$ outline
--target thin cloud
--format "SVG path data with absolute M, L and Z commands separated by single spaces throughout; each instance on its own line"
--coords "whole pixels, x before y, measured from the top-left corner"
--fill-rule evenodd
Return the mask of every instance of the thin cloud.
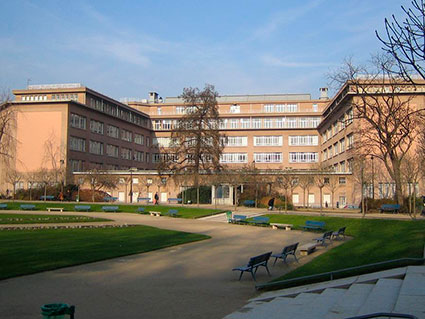
M 277 30 L 282 27 L 289 24 L 294 21 L 299 19 L 306 14 L 320 5 L 324 0 L 315 0 L 304 5 L 293 9 L 289 9 L 282 11 L 280 11 L 273 15 L 267 23 L 261 26 L 254 31 L 253 38 L 256 39 L 270 36 L 272 34 Z

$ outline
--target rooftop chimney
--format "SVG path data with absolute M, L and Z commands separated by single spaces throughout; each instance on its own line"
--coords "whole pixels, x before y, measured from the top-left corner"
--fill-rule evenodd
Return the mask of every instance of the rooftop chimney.
M 158 103 L 158 93 L 156 92 L 149 92 L 149 103 Z
M 320 94 L 320 100 L 324 99 L 322 100 L 324 100 L 328 99 L 328 88 L 319 88 Z

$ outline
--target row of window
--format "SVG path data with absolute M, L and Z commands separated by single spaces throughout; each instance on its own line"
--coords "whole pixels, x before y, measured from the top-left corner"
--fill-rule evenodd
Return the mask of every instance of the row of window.
M 324 132 L 323 131 L 322 138 L 322 144 L 329 140 L 332 137 L 342 130 L 344 129 L 353 122 L 353 117 L 354 117 L 352 108 L 351 108 L 346 112 Z
M 106 135 L 118 139 L 121 137 L 122 140 L 129 142 L 133 142 L 140 145 L 145 145 L 145 136 L 140 134 L 135 133 L 133 141 L 133 133 L 125 129 L 121 129 L 113 125 L 107 124 L 106 127 Z M 87 121 L 86 117 L 73 113 L 71 113 L 70 120 L 70 125 L 71 127 L 85 130 L 87 126 Z M 90 132 L 104 135 L 104 123 L 99 121 L 94 120 L 90 120 Z M 150 137 L 146 136 L 146 146 L 150 147 L 149 146 L 150 142 Z
M 320 117 L 275 117 L 271 118 L 244 118 L 220 119 L 219 124 L 219 129 L 251 129 L 284 128 L 316 128 L 320 122 Z M 152 127 L 156 130 L 171 130 L 177 127 L 177 120 L 165 119 L 163 120 L 153 120 Z M 211 123 L 211 127 L 215 127 L 214 123 Z
M 289 163 L 314 163 L 318 161 L 318 153 L 312 152 L 289 152 Z M 254 159 L 255 163 L 282 163 L 282 152 L 270 152 L 268 153 L 254 153 Z M 221 163 L 248 163 L 248 153 L 222 153 L 220 160 Z
M 331 145 L 326 149 L 322 151 L 323 160 L 327 160 L 341 153 L 345 152 L 346 148 L 348 150 L 352 148 L 353 146 L 354 140 L 353 135 L 351 132 L 345 139 L 345 137 L 336 142 L 332 145 Z

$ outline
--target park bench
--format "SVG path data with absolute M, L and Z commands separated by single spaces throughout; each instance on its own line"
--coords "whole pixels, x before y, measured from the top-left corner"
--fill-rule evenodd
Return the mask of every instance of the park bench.
M 259 225 L 269 225 L 269 219 L 268 217 L 260 216 L 255 216 L 257 217 L 253 217 L 249 222 L 250 224 Z
M 181 203 L 182 201 L 182 199 L 180 198 L 168 198 L 168 202 L 170 203 L 174 202 L 177 203 Z
M 329 232 L 325 232 L 321 237 L 315 239 L 316 243 L 321 245 L 324 246 L 326 245 L 326 240 L 332 241 L 332 237 L 333 231 L 327 231 Z
M 270 224 L 272 227 L 272 229 L 284 228 L 286 230 L 291 230 L 293 226 L 293 224 L 288 224 L 274 223 L 270 223 Z
M 312 229 L 315 230 L 319 230 L 324 228 L 325 226 L 325 222 L 315 221 L 306 220 L 305 225 L 300 225 L 300 227 L 305 229 L 306 230 Z
M 274 264 L 273 264 L 274 266 L 277 260 L 278 259 L 282 259 L 283 262 L 286 263 L 286 260 L 287 256 L 292 255 L 293 255 L 296 261 L 298 262 L 298 260 L 295 253 L 299 243 L 297 241 L 297 243 L 289 245 L 284 247 L 281 253 L 270 256 L 275 258 Z
M 267 264 L 272 252 L 269 252 L 264 254 L 253 257 L 251 257 L 247 265 L 232 269 L 232 271 L 241 271 L 240 275 L 239 280 L 240 281 L 244 272 L 250 272 L 255 282 L 256 280 L 255 275 L 259 267 L 262 266 L 266 268 L 267 272 L 270 277 L 270 273 Z
M 234 223 L 246 223 L 247 221 L 246 219 L 248 218 L 244 215 L 234 215 L 232 220 L 233 220 Z
M 157 217 L 161 216 L 161 212 L 153 211 L 149 211 L 149 214 L 152 216 L 156 216 Z
M 89 205 L 75 205 L 74 208 L 75 211 L 85 211 L 89 212 L 91 210 L 91 206 Z
M 55 197 L 51 195 L 45 195 L 47 196 L 42 195 L 44 196 L 40 196 L 40 200 L 54 200 L 55 198 Z
M 47 207 L 48 212 L 54 211 L 63 212 L 64 208 L 62 207 Z
M 138 202 L 142 201 L 146 201 L 148 203 L 152 200 L 148 197 L 138 197 L 137 200 Z
M 255 201 L 253 200 L 244 200 L 243 203 L 244 206 L 249 207 L 254 207 L 255 205 Z
M 138 207 L 136 211 L 138 213 L 145 213 L 145 208 L 143 207 Z
M 359 206 L 357 205 L 350 204 L 348 205 L 347 205 L 343 208 L 348 209 L 359 209 Z
M 315 243 L 310 243 L 303 245 L 299 247 L 300 254 L 303 256 L 309 255 L 311 253 L 315 251 L 317 244 Z
M 345 240 L 345 233 L 346 227 L 341 227 L 338 231 L 334 231 L 332 234 L 331 238 L 334 239 L 339 239 L 340 236 L 343 236 Z
M 117 206 L 102 206 L 102 211 L 107 212 L 117 212 L 119 211 L 119 207 Z
M 170 209 L 169 211 L 168 209 L 167 215 L 171 217 L 177 217 L 178 214 L 178 210 L 174 209 Z
M 33 204 L 21 204 L 20 207 L 22 210 L 33 210 L 35 209 L 35 205 Z
M 398 213 L 399 211 L 401 206 L 398 204 L 382 204 L 380 208 L 380 213 L 389 212 L 394 213 Z
M 6 203 L 0 203 L 0 209 L 4 209 L 2 210 L 7 209 L 8 209 L 8 204 Z

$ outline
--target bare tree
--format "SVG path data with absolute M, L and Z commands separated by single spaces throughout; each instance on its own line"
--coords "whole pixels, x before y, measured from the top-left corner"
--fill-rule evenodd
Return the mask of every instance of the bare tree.
M 44 201 L 46 201 L 47 191 L 48 186 L 50 186 L 57 182 L 56 179 L 56 172 L 53 171 L 42 167 L 35 173 L 36 175 L 36 180 L 40 182 L 43 186 L 44 190 Z
M 16 112 L 10 103 L 11 100 L 9 91 L 0 92 L 0 157 L 4 160 L 11 158 L 14 139 L 13 134 L 13 130 L 15 114 Z
M 403 201 L 403 188 L 400 167 L 404 157 L 410 151 L 419 132 L 419 125 L 425 113 L 422 104 L 416 105 L 411 101 L 415 98 L 415 90 L 410 83 L 396 77 L 388 71 L 390 62 L 385 56 L 374 57 L 373 63 L 369 68 L 354 66 L 350 60 L 346 62 L 344 67 L 332 76 L 332 79 L 340 83 L 346 83 L 346 90 L 348 98 L 348 103 L 353 107 L 353 116 L 350 120 L 358 120 L 355 129 L 355 149 L 364 155 L 373 154 L 382 161 L 388 173 L 395 182 L 397 201 L 401 205 Z
M 320 204 L 320 213 L 322 216 L 323 212 L 323 189 L 327 184 L 325 178 L 329 178 L 329 169 L 324 166 L 325 165 L 319 164 L 313 168 L 316 173 L 314 177 L 314 184 L 319 188 Z
M 283 170 L 282 169 L 281 174 L 279 174 L 276 181 L 278 186 L 282 187 L 285 191 L 285 213 L 287 213 L 288 209 L 289 193 L 292 197 L 293 190 L 298 184 L 298 178 L 295 174 L 295 173 L 290 170 Z
M 97 169 L 90 169 L 84 176 L 85 179 L 90 186 L 92 193 L 92 201 L 95 202 L 95 192 L 104 189 L 115 189 L 117 186 L 119 178 L 115 175 L 110 174 L 105 171 Z
M 391 55 L 396 62 L 396 65 L 391 65 L 388 70 L 405 79 L 413 83 L 414 81 L 412 74 L 417 74 L 423 79 L 425 79 L 425 6 L 424 0 L 413 0 L 411 8 L 401 7 L 405 14 L 405 18 L 401 21 L 392 15 L 391 19 L 385 19 L 385 36 L 380 36 L 376 30 L 376 35 L 383 45 L 383 50 L 387 53 Z
M 65 151 L 64 146 L 57 142 L 58 140 L 55 133 L 52 131 L 47 139 L 44 143 L 44 163 L 48 164 L 49 168 L 54 176 L 54 181 L 57 183 L 61 183 L 62 188 L 63 187 L 65 175 L 65 164 L 64 166 Z
M 6 173 L 6 181 L 12 185 L 13 193 L 13 200 L 15 199 L 16 193 L 16 188 L 19 183 L 23 180 L 23 174 L 15 169 L 9 168 Z
M 186 106 L 186 114 L 178 120 L 177 127 L 172 131 L 170 147 L 166 149 L 162 159 L 165 168 L 173 173 L 190 172 L 193 177 L 193 185 L 197 190 L 197 202 L 199 206 L 199 188 L 200 172 L 207 173 L 221 170 L 220 157 L 223 149 L 223 145 L 219 129 L 219 116 L 217 102 L 218 95 L 213 85 L 206 85 L 202 92 L 197 88 L 185 88 L 181 96 Z
M 331 193 L 331 204 L 332 210 L 334 207 L 334 202 L 335 202 L 334 198 L 335 194 L 339 187 L 339 176 L 335 175 L 329 175 L 329 181 L 330 182 L 326 183 L 326 187 L 328 188 Z
M 28 182 L 29 198 L 30 202 L 32 199 L 32 190 L 34 186 L 34 185 L 38 185 L 39 182 L 38 177 L 39 179 L 38 173 L 37 171 L 34 171 L 26 173 L 26 178 Z
M 402 174 L 406 183 L 408 187 L 408 212 L 412 219 L 416 219 L 416 186 L 419 182 L 420 175 L 423 162 L 418 154 L 408 154 L 405 158 L 401 166 Z
M 298 178 L 298 184 L 301 188 L 303 191 L 303 207 L 308 207 L 308 201 L 306 206 L 306 192 L 308 196 L 309 189 L 313 186 L 314 182 L 313 176 L 308 174 L 300 174 Z

